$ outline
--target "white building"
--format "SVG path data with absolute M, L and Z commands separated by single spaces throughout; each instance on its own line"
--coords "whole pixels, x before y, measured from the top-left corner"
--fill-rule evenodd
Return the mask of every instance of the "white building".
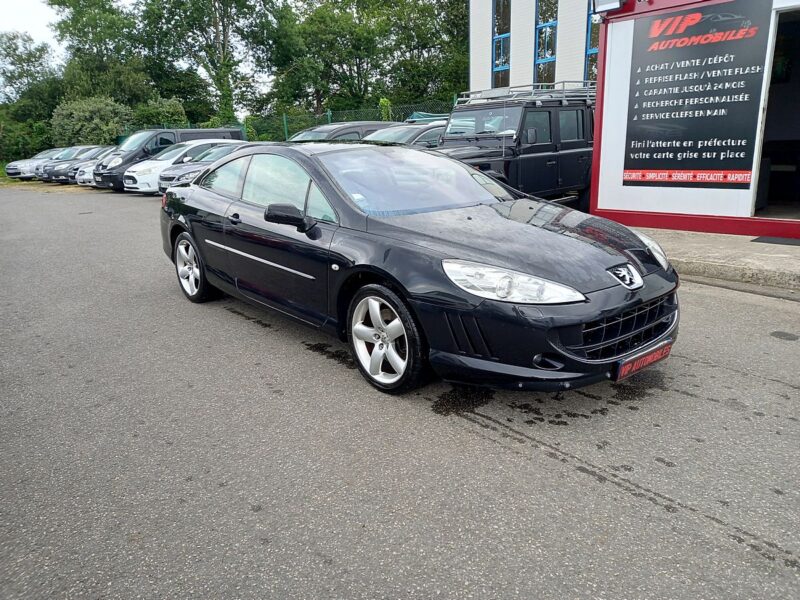
M 599 26 L 591 22 L 591 0 L 470 0 L 470 90 L 570 80 L 596 79 L 599 35 Z

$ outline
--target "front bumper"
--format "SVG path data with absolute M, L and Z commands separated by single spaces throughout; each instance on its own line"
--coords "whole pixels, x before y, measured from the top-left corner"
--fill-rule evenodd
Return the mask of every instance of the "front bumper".
M 88 186 L 95 186 L 94 177 L 93 172 L 89 171 L 82 171 L 84 170 L 78 172 L 76 176 L 75 182 L 79 185 Z
M 65 171 L 53 171 L 49 173 L 49 181 L 60 183 L 69 183 L 69 173 Z
M 12 163 L 10 163 L 5 166 L 5 173 L 7 177 L 14 178 L 20 178 L 23 174 L 22 169 Z
M 99 188 L 108 188 L 118 190 L 124 190 L 123 179 L 123 172 L 111 171 L 97 172 L 96 170 L 93 176 L 95 186 Z
M 159 191 L 158 186 L 158 175 L 150 174 L 144 175 L 140 175 L 136 173 L 125 173 L 123 177 L 123 184 L 126 191 L 129 191 L 143 193 L 156 193 Z
M 645 287 L 634 292 L 618 286 L 587 295 L 588 301 L 580 304 L 541 306 L 520 305 L 486 300 L 474 308 L 461 310 L 423 301 L 411 301 L 422 325 L 430 347 L 429 361 L 436 373 L 445 380 L 496 387 L 550 391 L 572 389 L 614 378 L 620 362 L 678 337 L 679 309 L 677 303 L 677 276 L 661 272 L 645 277 Z M 627 326 L 634 333 L 616 345 L 607 345 L 628 334 Z M 597 334 L 598 323 L 607 324 L 601 338 Z

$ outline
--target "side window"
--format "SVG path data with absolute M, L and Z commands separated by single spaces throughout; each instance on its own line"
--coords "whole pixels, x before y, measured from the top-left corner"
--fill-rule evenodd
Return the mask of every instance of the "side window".
M 584 139 L 583 126 L 583 110 L 561 110 L 559 113 L 559 122 L 561 138 L 561 142 L 568 141 L 572 141 Z
M 418 145 L 426 147 L 431 147 L 431 144 L 437 145 L 439 136 L 444 132 L 444 127 L 439 127 L 430 130 L 424 133 L 418 137 L 414 143 L 414 145 Z
M 282 156 L 269 154 L 260 154 L 252 156 L 250 167 L 246 176 L 242 196 L 242 200 L 266 207 L 271 204 L 291 204 L 295 206 L 302 212 L 305 208 L 305 201 L 311 179 L 307 172 L 302 167 L 292 160 Z
M 526 143 L 533 144 L 549 143 L 552 141 L 550 115 L 550 111 L 531 111 L 525 114 L 523 133 Z M 531 130 L 536 130 L 535 140 Z
M 359 133 L 355 131 L 344 133 L 333 138 L 333 140 L 359 140 L 360 138 Z
M 237 197 L 240 187 L 241 176 L 247 163 L 247 157 L 243 157 L 227 163 L 221 166 L 205 176 L 200 184 L 202 187 L 214 192 L 228 196 Z
M 156 136 L 156 145 L 159 147 L 165 147 L 171 145 L 175 143 L 175 137 L 174 133 L 168 132 L 160 133 Z
M 317 186 L 312 181 L 308 196 L 306 211 L 306 215 L 318 220 L 333 223 L 337 223 L 336 214 L 326 199 Z
M 364 136 L 366 137 L 366 136 L 371 134 L 378 130 L 376 129 L 369 129 L 364 132 Z

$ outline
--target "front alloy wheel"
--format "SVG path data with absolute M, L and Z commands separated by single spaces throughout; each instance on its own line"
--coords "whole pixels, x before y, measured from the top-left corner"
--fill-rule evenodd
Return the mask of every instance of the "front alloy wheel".
M 352 351 L 359 370 L 372 385 L 383 391 L 394 393 L 406 391 L 419 384 L 421 378 L 423 359 L 421 351 L 422 343 L 420 334 L 407 308 L 397 295 L 383 286 L 369 285 L 358 292 L 351 304 L 348 333 Z
M 183 292 L 190 301 L 199 303 L 208 299 L 211 288 L 205 278 L 204 268 L 193 239 L 189 234 L 184 232 L 176 238 L 174 250 L 174 259 L 177 275 Z

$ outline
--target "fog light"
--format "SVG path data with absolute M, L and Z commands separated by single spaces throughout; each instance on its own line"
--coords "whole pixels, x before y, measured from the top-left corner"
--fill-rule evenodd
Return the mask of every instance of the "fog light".
M 533 359 L 533 367 L 544 370 L 553 371 L 559 370 L 564 367 L 564 363 L 560 362 L 555 355 L 547 354 L 536 354 Z

